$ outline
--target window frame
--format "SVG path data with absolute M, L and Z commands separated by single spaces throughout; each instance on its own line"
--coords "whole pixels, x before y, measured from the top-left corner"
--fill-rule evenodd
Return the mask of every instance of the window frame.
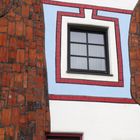
M 58 137 L 58 140 L 62 138 L 79 138 L 77 139 L 82 140 L 82 138 L 83 134 L 81 133 L 46 133 L 46 140 L 52 139 L 55 138 L 57 139 Z M 48 138 L 49 136 L 49 139 Z
M 110 75 L 110 71 L 109 58 L 108 39 L 108 28 L 104 27 L 94 26 L 88 25 L 72 24 L 68 24 L 68 31 L 67 36 L 68 44 L 67 61 L 67 73 L 72 73 L 83 74 L 87 74 L 104 75 Z M 85 56 L 75 55 L 77 57 L 81 57 L 89 59 L 90 58 L 105 59 L 103 60 L 105 60 L 105 69 L 104 71 L 100 70 L 89 70 L 89 64 L 88 60 L 87 63 L 88 69 L 87 70 L 79 69 L 74 69 L 70 68 L 71 61 L 70 58 L 72 56 L 74 56 L 70 54 L 70 43 L 71 45 L 70 38 L 70 32 L 73 31 L 79 32 L 83 33 L 86 33 L 86 43 L 82 43 L 86 45 L 87 53 L 87 55 Z M 88 53 L 88 45 L 91 45 L 89 44 L 94 45 L 103 46 L 104 48 L 104 52 L 105 54 L 104 58 L 103 57 L 99 57 L 89 56 Z M 90 34 L 88 33 L 93 33 L 102 34 L 104 37 L 104 44 L 102 45 L 100 44 L 88 43 L 87 38 L 88 40 L 87 34 Z M 73 42 L 76 44 L 83 44 L 80 42 Z

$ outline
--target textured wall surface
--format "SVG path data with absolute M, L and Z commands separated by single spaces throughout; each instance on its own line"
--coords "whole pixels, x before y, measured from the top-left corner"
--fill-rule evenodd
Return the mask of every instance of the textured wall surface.
M 134 11 L 132 16 L 130 28 L 129 45 L 130 58 L 131 74 L 131 91 L 132 95 L 136 102 L 140 104 L 140 1 L 139 1 Z
M 49 110 L 47 94 L 46 71 L 45 61 L 44 40 L 44 28 L 43 9 L 40 0 L 5 0 L 1 0 L 0 3 L 0 140 L 43 140 L 45 132 L 49 131 L 50 127 L 49 116 Z

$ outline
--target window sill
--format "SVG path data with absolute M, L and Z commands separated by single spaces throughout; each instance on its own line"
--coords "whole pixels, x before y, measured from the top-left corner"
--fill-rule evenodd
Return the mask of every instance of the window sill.
M 85 72 L 79 71 L 81 72 L 77 71 L 67 71 L 67 73 L 77 74 L 81 74 L 92 75 L 104 76 L 108 76 L 113 77 L 113 74 L 101 73 L 97 73 L 89 72 Z

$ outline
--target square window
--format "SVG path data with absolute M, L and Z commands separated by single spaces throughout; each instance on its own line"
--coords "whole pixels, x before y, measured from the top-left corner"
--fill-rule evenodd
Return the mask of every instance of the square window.
M 58 16 L 57 31 L 56 37 L 57 41 L 56 40 L 57 45 L 56 50 L 56 65 L 56 81 L 59 83 L 85 84 L 96 85 L 106 85 L 104 86 L 111 85 L 122 86 L 123 73 L 122 72 L 122 61 L 121 52 L 120 39 L 118 27 L 118 20 L 110 18 L 106 20 L 104 17 L 92 16 L 92 10 L 88 9 L 85 9 L 82 16 L 73 14 L 69 15 L 69 13 L 65 12 L 59 12 Z
M 107 40 L 108 40 L 107 33 L 107 28 L 91 26 L 82 25 L 68 25 L 68 68 L 68 73 L 79 73 L 101 74 L 110 74 L 109 65 L 108 45 Z

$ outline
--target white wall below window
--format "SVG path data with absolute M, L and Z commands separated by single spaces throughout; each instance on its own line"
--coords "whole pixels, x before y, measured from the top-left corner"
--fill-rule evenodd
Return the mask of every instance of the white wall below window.
M 50 100 L 51 125 L 51 132 L 76 133 L 83 133 L 83 140 L 140 140 L 140 106 L 136 104 L 119 104 L 107 103 L 87 102 L 65 101 L 56 101 Z

